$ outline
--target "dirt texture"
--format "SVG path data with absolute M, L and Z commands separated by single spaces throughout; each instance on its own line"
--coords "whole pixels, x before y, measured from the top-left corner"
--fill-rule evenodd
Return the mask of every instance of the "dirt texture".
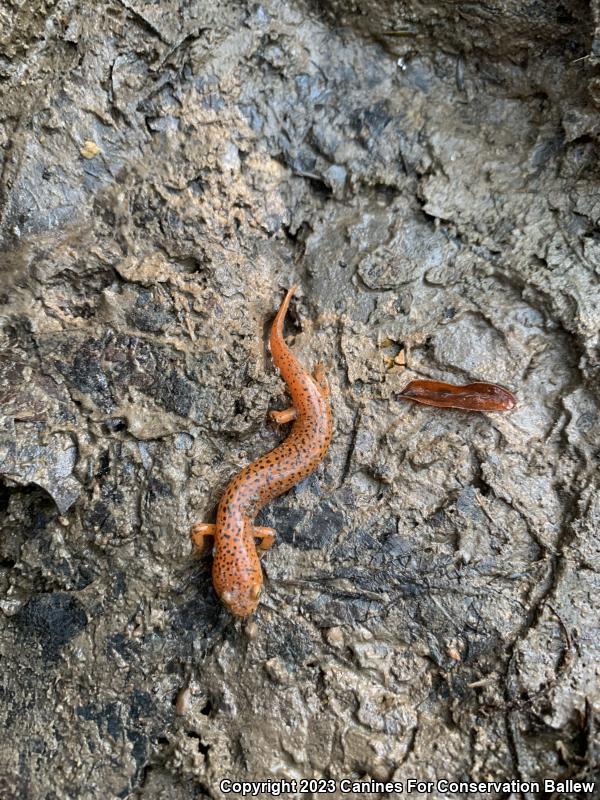
M 600 180 L 600 10 L 585 2 L 279 2 L 140 1 L 5 0 L 0 9 L 0 400 L 0 797 L 4 800 L 225 798 L 222 779 L 531 780 L 598 777 L 600 693 L 599 578 Z M 265 333 L 290 283 L 301 286 L 287 324 L 288 342 L 307 368 L 323 360 L 331 383 L 336 433 L 320 470 L 262 511 L 257 523 L 276 527 L 279 540 L 263 561 L 267 584 L 258 612 L 248 625 L 233 620 L 217 601 L 210 582 L 210 560 L 194 559 L 188 532 L 193 521 L 211 521 L 226 483 L 242 466 L 277 444 L 285 433 L 267 423 L 267 409 L 286 407 L 285 389 L 269 358 Z M 496 381 L 517 393 L 519 407 L 506 414 L 478 414 L 410 405 L 397 395 L 413 377 Z M 533 791 L 469 794 L 469 798 L 537 797 Z M 338 794 L 334 797 L 403 797 L 397 793 Z M 447 797 L 436 789 L 416 796 Z

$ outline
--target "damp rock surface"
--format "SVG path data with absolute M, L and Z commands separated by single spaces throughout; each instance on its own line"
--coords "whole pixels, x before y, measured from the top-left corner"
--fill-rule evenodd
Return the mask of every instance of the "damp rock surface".
M 370 779 L 434 781 L 446 780 L 584 780 L 598 774 L 600 504 L 598 500 L 600 270 L 598 5 L 583 2 L 466 4 L 422 2 L 106 2 L 90 10 L 74 0 L 9 1 L 0 10 L 0 725 L 0 795 L 8 800 L 225 798 L 222 780 Z M 210 521 L 230 476 L 286 435 L 267 423 L 267 411 L 287 406 L 286 391 L 270 360 L 265 334 L 286 289 L 300 285 L 287 322 L 288 342 L 307 369 L 323 361 L 331 384 L 336 433 L 328 455 L 316 473 L 262 510 L 257 524 L 275 526 L 279 540 L 263 560 L 267 583 L 256 616 L 244 627 L 227 615 L 211 589 L 210 560 L 194 558 L 188 534 L 193 521 Z M 397 395 L 415 377 L 503 383 L 518 396 L 518 406 L 508 414 L 479 414 L 409 405 Z

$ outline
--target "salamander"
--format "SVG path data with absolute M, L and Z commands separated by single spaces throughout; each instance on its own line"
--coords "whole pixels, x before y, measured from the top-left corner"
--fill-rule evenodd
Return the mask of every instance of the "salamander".
M 241 470 L 229 483 L 219 504 L 215 524 L 198 523 L 192 527 L 192 541 L 201 548 L 207 536 L 214 536 L 213 585 L 221 601 L 234 616 L 245 619 L 257 609 L 263 584 L 263 576 L 258 554 L 273 546 L 276 534 L 274 529 L 254 526 L 253 520 L 260 509 L 270 500 L 282 494 L 315 470 L 325 455 L 331 442 L 333 426 L 329 387 L 322 363 L 316 366 L 313 377 L 302 366 L 285 343 L 283 333 L 284 322 L 290 301 L 296 289 L 294 285 L 288 291 L 273 322 L 270 334 L 270 348 L 273 361 L 287 386 L 293 405 L 284 411 L 273 411 L 270 416 L 279 424 L 294 421 L 290 433 L 282 443 Z
M 434 380 L 421 379 L 411 381 L 398 396 L 399 399 L 411 400 L 415 402 L 438 407 L 447 407 L 470 410 L 483 411 L 502 411 L 509 410 L 515 407 L 517 401 L 513 394 L 503 387 L 493 383 L 479 382 L 463 385 L 456 385 Z

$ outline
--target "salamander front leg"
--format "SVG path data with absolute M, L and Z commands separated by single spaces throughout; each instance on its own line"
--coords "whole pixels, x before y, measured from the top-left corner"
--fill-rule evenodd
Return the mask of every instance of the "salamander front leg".
M 269 414 L 271 418 L 276 424 L 281 425 L 285 424 L 296 419 L 297 415 L 297 409 L 293 406 L 281 411 L 270 411 Z
M 197 523 L 192 526 L 191 533 L 192 541 L 200 555 L 207 550 L 210 543 L 207 543 L 207 537 L 214 537 L 215 533 L 215 524 L 201 523 Z
M 260 540 L 257 546 L 258 551 L 262 553 L 269 549 L 274 543 L 276 537 L 276 533 L 275 529 L 267 527 L 255 527 L 253 529 L 253 535 L 255 538 Z

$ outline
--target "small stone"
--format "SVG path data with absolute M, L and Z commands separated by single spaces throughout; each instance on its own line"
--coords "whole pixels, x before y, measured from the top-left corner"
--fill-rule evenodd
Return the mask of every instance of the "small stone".
M 100 147 L 92 140 L 86 140 L 83 145 L 80 149 L 80 155 L 87 159 L 92 159 L 100 153 L 101 151 Z
M 344 645 L 344 638 L 343 633 L 341 628 L 336 626 L 329 629 L 326 633 L 326 638 L 329 644 L 334 647 L 339 648 Z
M 384 759 L 380 757 L 376 757 L 372 763 L 369 771 L 372 778 L 376 781 L 388 781 L 390 777 L 390 767 L 386 763 Z
M 192 696 L 191 690 L 188 684 L 188 686 L 182 688 L 178 693 L 175 705 L 175 713 L 179 716 L 183 716 L 187 714 L 190 708 Z
M 258 632 L 258 625 L 253 621 L 249 621 L 246 625 L 244 630 L 245 634 L 248 639 L 253 640 L 257 638 Z

